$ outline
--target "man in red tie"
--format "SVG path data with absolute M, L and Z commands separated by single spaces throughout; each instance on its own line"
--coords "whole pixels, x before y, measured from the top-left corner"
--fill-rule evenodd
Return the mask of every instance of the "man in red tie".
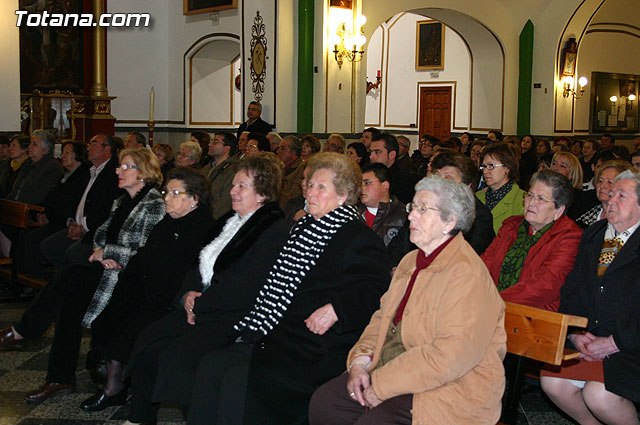
M 407 214 L 405 209 L 405 205 L 398 201 L 395 197 L 390 195 L 390 185 L 391 175 L 389 170 L 384 164 L 378 163 L 374 163 L 364 167 L 362 175 L 362 189 L 359 206 L 358 206 L 362 215 L 368 226 L 372 228 L 383 240 L 386 246 L 397 233 L 407 220 Z

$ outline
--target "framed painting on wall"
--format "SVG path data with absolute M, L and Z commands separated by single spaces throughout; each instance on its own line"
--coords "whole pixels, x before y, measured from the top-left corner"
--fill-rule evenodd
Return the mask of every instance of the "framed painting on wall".
M 238 0 L 183 0 L 183 15 L 190 15 L 206 13 L 228 9 L 238 9 Z
M 352 0 L 330 0 L 330 7 L 333 7 L 347 9 L 352 9 Z
M 444 34 L 445 26 L 440 22 L 433 20 L 417 21 L 416 34 L 416 70 L 431 70 L 444 69 Z
M 591 81 L 591 91 L 590 132 L 595 133 L 607 132 L 612 133 L 637 133 L 640 129 L 640 114 L 638 106 L 638 96 L 640 96 L 640 75 L 607 73 L 603 72 L 592 72 Z

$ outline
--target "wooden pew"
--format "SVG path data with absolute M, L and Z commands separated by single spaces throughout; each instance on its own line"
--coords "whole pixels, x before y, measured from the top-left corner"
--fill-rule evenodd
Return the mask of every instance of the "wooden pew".
M 524 363 L 527 358 L 555 365 L 560 365 L 562 361 L 579 357 L 579 352 L 564 348 L 569 326 L 584 328 L 588 322 L 587 318 L 562 314 L 513 303 L 506 302 L 505 323 L 505 328 L 507 335 L 507 351 L 516 356 L 516 365 L 509 379 L 510 384 L 506 393 L 500 425 L 515 425 L 517 416 L 520 394 L 524 376 Z
M 30 218 L 35 213 L 39 213 L 44 212 L 44 207 L 5 199 L 0 199 L 0 224 L 13 226 L 21 230 L 31 227 L 37 227 L 41 225 Z M 9 258 L 0 257 L 0 265 L 11 265 L 11 280 L 15 283 L 19 281 L 17 270 L 17 266 L 13 260 L 13 255 L 16 251 L 18 242 L 18 237 L 12 242 L 11 254 Z M 27 279 L 24 283 L 30 286 L 38 288 L 44 286 L 36 280 L 32 279 Z

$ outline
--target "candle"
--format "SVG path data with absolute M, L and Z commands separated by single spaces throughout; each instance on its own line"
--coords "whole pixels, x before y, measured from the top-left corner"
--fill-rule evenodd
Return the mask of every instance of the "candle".
M 381 76 L 381 71 L 379 70 L 377 70 L 377 78 L 380 78 Z
M 150 92 L 149 103 L 149 121 L 154 121 L 154 110 L 155 96 L 154 87 L 152 87 Z

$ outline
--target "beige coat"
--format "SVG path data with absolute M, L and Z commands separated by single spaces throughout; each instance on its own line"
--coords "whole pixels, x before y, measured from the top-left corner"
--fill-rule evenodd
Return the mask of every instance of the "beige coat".
M 499 418 L 505 383 L 502 361 L 506 352 L 506 335 L 504 329 L 504 304 L 483 262 L 459 233 L 429 267 L 419 273 L 403 315 L 401 333 L 406 352 L 372 372 L 372 384 L 377 396 L 382 400 L 405 394 L 413 394 L 413 424 L 433 425 L 472 424 L 495 424 Z M 347 364 L 355 357 L 369 350 L 373 351 L 372 370 L 378 361 L 388 327 L 395 314 L 415 267 L 417 250 L 406 255 L 398 266 L 388 292 L 382 297 L 380 309 L 374 313 L 368 326 L 350 352 Z

